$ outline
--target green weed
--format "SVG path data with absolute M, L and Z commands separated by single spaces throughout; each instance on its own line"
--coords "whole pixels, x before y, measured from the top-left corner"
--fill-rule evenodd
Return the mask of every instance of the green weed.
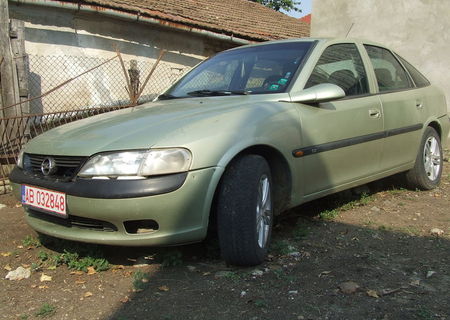
M 236 272 L 231 271 L 225 274 L 225 278 L 226 278 L 233 281 L 237 281 L 241 279 L 241 275 L 240 274 Z
M 161 259 L 162 261 L 162 263 L 161 263 L 163 267 L 171 267 L 183 265 L 182 254 L 180 251 L 174 250 L 175 251 L 170 251 L 163 254 Z
M 393 195 L 397 195 L 405 192 L 408 191 L 407 189 L 403 188 L 395 188 L 393 189 L 387 190 L 386 192 Z
M 54 315 L 56 311 L 56 307 L 47 303 L 44 303 L 41 307 L 35 314 L 36 316 L 41 317 L 46 317 Z
M 41 243 L 39 239 L 32 237 L 34 236 L 28 235 L 22 241 L 22 245 L 25 247 L 33 247 L 37 248 L 41 246 Z
M 132 285 L 133 283 L 133 288 L 138 291 L 143 290 L 146 288 L 148 280 L 148 274 L 139 270 L 135 272 L 134 271 Z
M 288 241 L 284 240 L 276 240 L 278 241 L 273 241 L 270 248 L 271 248 L 271 251 L 279 255 L 287 255 L 293 251 L 292 247 Z
M 19 319 L 22 320 L 28 320 L 29 318 L 30 317 L 26 314 L 23 314 L 19 316 Z
M 420 319 L 426 320 L 430 320 L 434 318 L 433 313 L 429 310 L 425 308 L 421 307 L 423 308 L 418 309 L 416 313 L 416 314 L 419 318 Z
M 260 308 L 267 308 L 267 306 L 268 306 L 266 301 L 262 299 L 258 299 L 254 301 L 255 306 L 259 307 Z
M 294 240 L 298 241 L 303 239 L 308 235 L 309 231 L 305 226 L 298 226 L 293 232 L 293 236 Z
M 41 252 L 40 250 L 37 256 L 40 261 L 43 262 L 47 261 L 49 258 L 49 254 L 46 252 L 41 250 Z
M 109 270 L 109 262 L 105 258 L 94 256 L 89 256 L 81 257 L 78 252 L 71 252 L 65 249 L 62 254 L 57 254 L 49 255 L 46 251 L 41 251 L 37 254 L 40 261 L 45 263 L 49 266 L 53 267 L 57 267 L 61 265 L 67 265 L 68 269 L 87 272 L 89 267 L 93 267 L 97 272 Z
M 295 280 L 295 276 L 287 274 L 286 271 L 285 271 L 281 269 L 276 269 L 278 270 L 274 270 L 274 275 L 276 276 L 278 280 L 281 280 L 289 282 L 293 282 Z
M 333 209 L 331 210 L 325 210 L 319 213 L 319 217 L 323 220 L 332 220 L 339 216 L 340 211 L 337 209 Z

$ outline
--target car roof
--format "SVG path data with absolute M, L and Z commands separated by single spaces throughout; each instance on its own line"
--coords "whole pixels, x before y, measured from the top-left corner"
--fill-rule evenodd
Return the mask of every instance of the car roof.
M 325 37 L 321 38 L 310 37 L 306 38 L 295 38 L 279 40 L 275 40 L 256 43 L 242 46 L 234 48 L 227 50 L 228 51 L 239 50 L 237 49 L 243 48 L 263 46 L 265 45 L 279 43 L 305 42 L 318 42 L 324 45 L 342 43 L 355 43 L 373 45 L 381 47 L 386 47 L 384 45 L 368 40 L 364 39 L 354 38 L 327 38 Z

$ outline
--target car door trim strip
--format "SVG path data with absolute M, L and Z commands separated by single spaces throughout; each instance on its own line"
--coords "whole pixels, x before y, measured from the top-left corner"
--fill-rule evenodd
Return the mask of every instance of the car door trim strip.
M 344 139 L 326 143 L 293 150 L 292 155 L 297 158 L 319 153 L 333 150 L 354 145 L 372 141 L 415 131 L 423 129 L 423 124 L 416 124 L 414 125 L 408 126 L 384 131 L 366 135 Z

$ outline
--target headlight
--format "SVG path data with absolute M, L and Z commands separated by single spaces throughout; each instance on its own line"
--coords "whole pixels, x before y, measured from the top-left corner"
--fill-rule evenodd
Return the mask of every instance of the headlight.
M 109 153 L 99 154 L 93 157 L 83 166 L 78 175 L 81 177 L 89 177 L 114 178 L 125 179 L 133 177 L 139 178 L 147 176 L 168 174 L 188 171 L 190 166 L 192 157 L 190 152 L 186 149 L 180 148 L 173 148 L 169 149 L 155 149 L 139 151 L 128 151 L 113 153 Z
M 17 160 L 17 167 L 24 169 L 23 168 L 23 164 L 24 150 L 22 149 L 19 153 Z

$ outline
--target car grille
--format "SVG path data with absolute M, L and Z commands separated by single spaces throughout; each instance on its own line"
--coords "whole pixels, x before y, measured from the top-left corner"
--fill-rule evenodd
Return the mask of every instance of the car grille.
M 53 156 L 33 154 L 25 154 L 23 163 L 25 171 L 26 171 L 39 176 L 44 176 L 41 170 L 42 163 L 46 157 L 50 157 L 54 159 L 56 164 L 56 170 L 50 177 L 57 179 L 68 179 L 73 178 L 81 166 L 86 161 L 87 157 L 69 156 Z
M 104 221 L 94 219 L 75 216 L 71 215 L 66 219 L 65 219 L 31 209 L 28 209 L 30 216 L 35 218 L 63 226 L 68 227 L 75 227 L 79 228 L 100 231 L 112 232 L 118 230 L 114 224 Z

